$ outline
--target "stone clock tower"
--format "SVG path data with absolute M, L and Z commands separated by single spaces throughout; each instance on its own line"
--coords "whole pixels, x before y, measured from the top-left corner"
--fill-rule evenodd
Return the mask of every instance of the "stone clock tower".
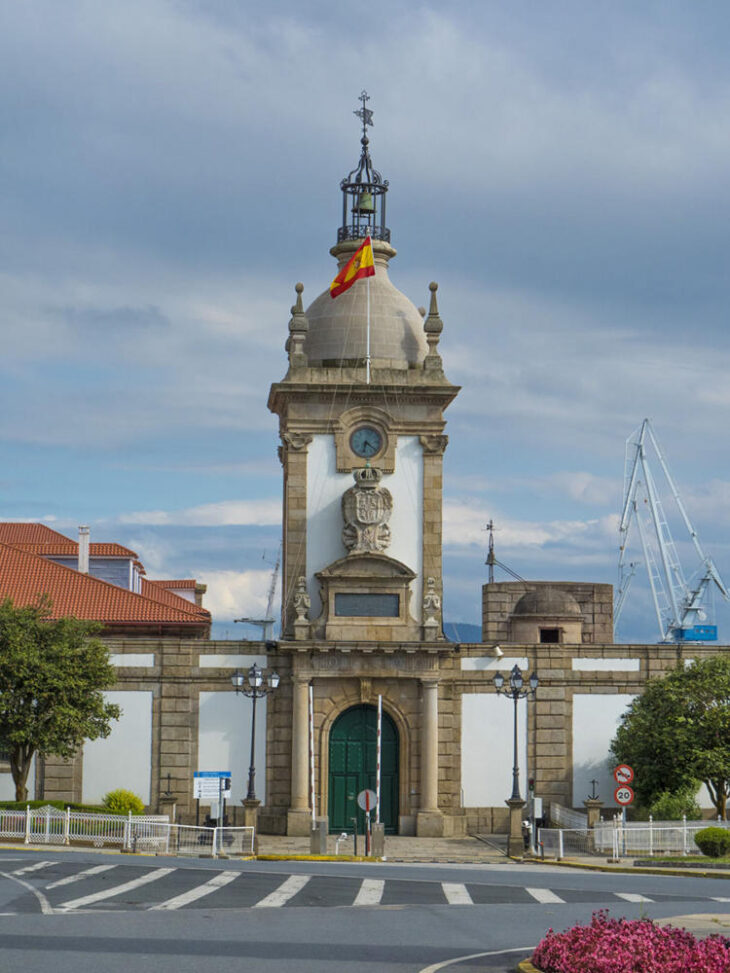
M 341 270 L 368 235 L 372 240 L 375 275 L 358 281 L 334 300 L 327 289 L 304 310 L 302 285 L 298 283 L 286 347 L 289 366 L 284 379 L 271 387 L 268 408 L 279 416 L 283 478 L 282 652 L 291 651 L 293 672 L 292 790 L 288 819 L 289 833 L 302 833 L 307 813 L 305 763 L 309 738 L 301 739 L 304 693 L 311 682 L 318 696 L 317 672 L 326 664 L 329 675 L 353 681 L 359 702 L 368 705 L 378 689 L 386 712 L 395 687 L 382 683 L 373 689 L 373 677 L 394 677 L 393 654 L 425 652 L 431 659 L 446 648 L 442 630 L 442 467 L 446 444 L 444 411 L 460 390 L 446 379 L 438 347 L 442 326 L 436 299 L 437 284 L 431 283 L 429 314 L 419 310 L 389 280 L 389 264 L 396 254 L 385 219 L 388 185 L 371 163 L 367 131 L 373 120 L 363 92 L 361 154 L 358 166 L 342 181 L 342 220 L 331 252 Z M 317 812 L 336 824 L 324 775 L 331 753 L 326 740 L 319 740 L 322 761 Z M 329 715 L 320 713 L 317 722 L 327 723 Z M 408 799 L 399 801 L 401 818 Z M 353 686 L 339 686 L 345 696 Z

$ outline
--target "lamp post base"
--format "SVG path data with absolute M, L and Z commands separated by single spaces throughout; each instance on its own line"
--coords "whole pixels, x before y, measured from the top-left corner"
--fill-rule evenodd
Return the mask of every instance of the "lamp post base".
M 253 854 L 257 854 L 258 850 L 258 813 L 261 802 L 257 800 L 244 799 L 242 803 L 244 808 L 244 826 L 254 828 Z
M 522 833 L 522 810 L 526 804 L 525 800 L 511 798 L 505 802 L 509 808 L 510 814 L 510 827 L 508 839 L 508 856 L 514 858 L 524 858 L 524 841 Z

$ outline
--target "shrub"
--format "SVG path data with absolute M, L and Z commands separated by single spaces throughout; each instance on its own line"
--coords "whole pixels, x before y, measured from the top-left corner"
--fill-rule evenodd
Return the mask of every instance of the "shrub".
M 656 926 L 651 920 L 608 919 L 606 911 L 595 912 L 589 926 L 576 926 L 562 933 L 549 932 L 535 950 L 531 961 L 544 973 L 592 973 L 599 970 L 614 973 L 634 973 L 638 971 L 660 971 L 664 973 L 727 973 L 730 962 L 730 939 L 720 936 L 712 936 L 700 941 L 683 929 Z
M 664 790 L 651 804 L 649 810 L 653 818 L 659 821 L 674 820 L 681 820 L 685 815 L 688 820 L 699 820 L 702 815 L 701 810 L 695 799 L 696 787 L 672 792 Z
M 694 838 L 695 842 L 703 854 L 709 857 L 717 858 L 722 857 L 730 852 L 730 832 L 726 829 L 715 827 L 707 827 L 695 833 Z
M 131 811 L 134 814 L 140 814 L 144 812 L 145 806 L 140 797 L 128 790 L 120 788 L 105 794 L 102 802 L 105 809 L 112 813 L 121 814 L 125 814 Z

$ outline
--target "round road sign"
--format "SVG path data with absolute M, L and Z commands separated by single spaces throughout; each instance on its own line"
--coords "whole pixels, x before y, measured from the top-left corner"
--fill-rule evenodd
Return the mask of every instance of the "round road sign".
M 634 800 L 634 791 L 629 785 L 621 785 L 614 790 L 614 799 L 618 805 L 623 806 L 630 805 Z
M 628 784 L 632 782 L 634 778 L 634 772 L 632 767 L 626 764 L 619 764 L 614 770 L 613 774 L 615 781 L 619 784 Z
M 368 812 L 375 809 L 376 799 L 377 799 L 375 791 L 370 789 L 366 789 L 358 793 L 357 799 L 357 803 L 362 810 Z

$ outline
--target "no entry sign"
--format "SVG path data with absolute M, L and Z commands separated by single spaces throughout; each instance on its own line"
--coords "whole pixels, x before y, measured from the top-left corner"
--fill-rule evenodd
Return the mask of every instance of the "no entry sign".
M 614 799 L 618 805 L 623 806 L 630 805 L 634 800 L 634 791 L 629 785 L 621 785 L 614 790 Z
M 632 782 L 634 778 L 634 772 L 632 767 L 626 764 L 619 764 L 614 770 L 613 775 L 617 784 L 628 784 Z

